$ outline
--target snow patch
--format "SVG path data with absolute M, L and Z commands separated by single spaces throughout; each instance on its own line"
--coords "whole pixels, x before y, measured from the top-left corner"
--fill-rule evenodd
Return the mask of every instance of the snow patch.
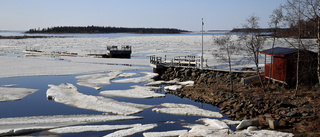
M 158 113 L 165 113 L 177 115 L 195 116 L 200 116 L 209 117 L 220 118 L 224 117 L 219 112 L 215 112 L 198 108 L 198 107 L 192 105 L 182 104 L 168 103 L 164 103 L 159 106 L 166 107 L 164 108 L 153 108 L 152 111 L 154 111 Z
M 51 98 L 53 100 L 57 102 L 76 107 L 85 109 L 94 110 L 102 112 L 112 113 L 117 114 L 126 115 L 130 115 L 138 113 L 143 111 L 144 109 L 152 107 L 153 106 L 148 105 L 129 103 L 116 101 L 116 100 L 106 98 L 97 96 L 86 95 L 78 92 L 76 87 L 74 85 L 67 83 L 63 84 L 58 85 L 60 86 L 50 85 L 48 86 L 50 87 L 47 91 L 47 98 Z
M 136 78 L 129 78 L 125 79 L 115 80 L 112 82 L 119 83 L 133 83 L 148 82 L 153 81 L 152 77 L 153 78 L 157 76 L 159 75 L 156 73 L 147 72 L 143 72 L 141 73 L 146 74 L 145 76 Z
M 145 87 L 139 86 L 135 85 L 137 86 L 130 86 L 134 89 L 122 90 L 112 90 L 104 91 L 100 92 L 101 95 L 106 96 L 116 96 L 120 97 L 135 98 L 154 98 L 165 97 L 165 95 L 164 94 L 156 93 L 152 90 L 156 89 L 160 89 L 157 87 Z

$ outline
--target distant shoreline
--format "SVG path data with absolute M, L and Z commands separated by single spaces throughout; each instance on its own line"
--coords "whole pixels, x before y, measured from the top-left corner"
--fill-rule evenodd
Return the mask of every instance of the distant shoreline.
M 126 33 L 145 34 L 178 34 L 182 33 L 189 32 L 189 31 L 172 28 L 134 28 L 118 27 L 114 27 L 94 26 L 81 27 L 76 26 L 60 26 L 56 27 L 47 28 L 39 29 L 41 28 L 35 29 L 29 29 L 31 30 L 24 32 L 27 33 L 31 34 L 35 33 L 54 34 L 67 34 L 71 33 L 86 34 L 99 34 L 118 33 Z

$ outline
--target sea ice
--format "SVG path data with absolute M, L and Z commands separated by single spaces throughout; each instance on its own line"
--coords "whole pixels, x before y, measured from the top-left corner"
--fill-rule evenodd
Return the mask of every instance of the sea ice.
M 218 118 L 222 118 L 223 116 L 219 112 L 215 112 L 198 108 L 198 107 L 192 105 L 182 104 L 168 103 L 164 103 L 159 105 L 165 108 L 153 108 L 152 111 L 154 111 L 158 113 L 165 113 L 177 115 L 198 116 L 211 117 Z
M 3 87 L 14 87 L 19 85 L 17 84 L 10 84 L 6 85 L 0 85 Z
M 58 85 L 60 86 L 50 85 L 48 86 L 50 87 L 47 91 L 47 98 L 50 98 L 57 102 L 72 106 L 74 106 L 80 108 L 93 110 L 110 113 L 125 115 L 130 115 L 138 113 L 144 110 L 144 109 L 152 107 L 153 106 L 148 105 L 129 103 L 125 102 L 121 102 L 111 99 L 98 96 L 96 96 L 86 95 L 78 92 L 76 87 L 74 85 L 67 83 L 63 84 Z
M 152 81 L 144 85 L 147 86 L 155 86 L 160 85 L 166 82 L 162 80 L 158 80 L 160 81 Z
M 110 84 L 110 80 L 115 78 L 122 72 L 120 71 L 111 71 L 111 72 L 99 74 L 91 74 L 87 75 L 77 76 L 76 79 L 78 79 L 78 83 L 77 84 L 81 86 L 84 86 L 93 88 L 97 90 L 101 89 L 101 88 L 103 84 L 106 85 Z
M 135 126 L 131 128 L 117 131 L 109 134 L 103 137 L 120 137 L 131 136 L 135 134 L 140 133 L 145 131 L 150 130 L 158 126 L 156 125 L 158 124 L 142 124 L 144 125 L 136 126 Z
M 11 101 L 23 99 L 25 97 L 30 94 L 32 94 L 38 90 L 36 89 L 19 88 L 14 88 L 0 87 L 0 102 Z
M 133 83 L 148 82 L 153 81 L 152 77 L 153 78 L 159 75 L 157 73 L 145 72 L 141 72 L 147 75 L 144 76 L 135 78 L 129 78 L 125 79 L 115 80 L 112 82 L 119 83 Z
M 115 96 L 131 98 L 154 98 L 165 97 L 165 94 L 156 93 L 152 90 L 155 89 L 160 89 L 157 87 L 147 87 L 139 86 L 135 85 L 137 86 L 130 86 L 134 89 L 122 90 L 109 90 L 100 92 L 101 95 L 106 96 Z
M 52 116 L 39 116 L 23 117 L 5 118 L 1 118 L 0 121 L 0 136 L 13 135 L 34 132 L 42 130 L 72 125 L 82 124 L 89 123 L 105 122 L 110 121 L 125 120 L 142 119 L 142 117 L 136 116 L 130 116 L 108 115 L 54 115 Z
M 119 78 L 130 77 L 140 75 L 136 73 L 122 73 L 118 75 Z
M 175 130 L 171 131 L 157 132 L 144 132 L 143 135 L 145 137 L 171 137 L 178 136 L 180 135 L 188 132 L 188 130 Z
M 209 126 L 216 129 L 229 129 L 229 126 L 224 122 L 217 119 L 202 118 L 198 120 L 197 121 L 205 123 L 206 126 Z
M 164 90 L 177 90 L 182 88 L 182 85 L 172 85 L 170 86 L 166 86 L 165 85 Z
M 58 133 L 58 134 L 71 133 L 91 132 L 96 132 L 107 131 L 123 129 L 131 128 L 136 126 L 140 126 L 142 124 L 132 124 L 128 125 L 89 125 L 73 126 L 58 128 L 53 129 L 49 130 L 49 132 Z
M 29 57 L 27 58 L 19 57 L 21 58 L 13 57 L 0 56 L 0 72 L 7 72 L 5 73 L 0 73 L 0 78 L 12 77 L 25 76 L 36 76 L 59 75 L 68 75 L 83 74 L 103 72 L 108 71 L 130 70 L 143 69 L 147 69 L 144 67 L 125 66 L 119 65 L 114 65 L 98 64 L 87 62 L 81 63 L 70 61 L 57 61 L 49 59 L 45 57 L 39 57 L 33 58 Z M 83 58 L 84 59 L 86 57 L 77 57 L 79 58 Z
M 239 137 L 262 137 L 260 136 L 269 137 L 279 136 L 284 137 L 292 137 L 293 135 L 292 133 L 288 133 L 275 131 L 267 130 L 256 130 L 248 132 L 248 130 L 236 131 L 235 132 L 229 129 L 229 127 L 222 121 L 215 119 L 202 118 L 196 121 L 198 121 L 204 122 L 203 123 L 203 125 L 198 124 L 187 126 L 187 128 L 192 128 L 186 133 L 180 134 L 180 136 L 178 137 L 191 137 L 198 136 L 213 137 L 220 136 Z

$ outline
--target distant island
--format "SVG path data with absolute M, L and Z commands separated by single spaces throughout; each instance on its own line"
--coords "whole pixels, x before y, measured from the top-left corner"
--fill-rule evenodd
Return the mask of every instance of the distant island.
M 27 33 L 128 33 L 147 34 L 177 34 L 187 32 L 189 31 L 183 30 L 172 28 L 135 28 L 117 27 L 113 27 L 107 26 L 109 27 L 99 26 L 85 26 L 87 27 L 79 26 L 58 26 L 56 27 L 51 27 L 40 29 L 29 29 L 31 30 L 24 32 Z

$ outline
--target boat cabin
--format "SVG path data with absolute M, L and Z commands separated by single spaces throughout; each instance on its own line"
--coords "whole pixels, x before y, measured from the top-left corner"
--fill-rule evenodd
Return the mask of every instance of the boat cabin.
M 275 48 L 262 51 L 260 53 L 265 55 L 265 60 L 264 79 L 269 79 L 292 86 L 296 84 L 297 70 L 297 63 L 298 51 L 297 49 L 280 47 L 275 47 Z M 308 84 L 316 84 L 318 80 L 317 75 L 317 53 L 311 51 L 305 50 L 300 50 L 299 55 L 299 72 L 298 70 L 299 78 L 299 83 Z M 271 59 L 272 61 L 272 66 L 271 63 Z

